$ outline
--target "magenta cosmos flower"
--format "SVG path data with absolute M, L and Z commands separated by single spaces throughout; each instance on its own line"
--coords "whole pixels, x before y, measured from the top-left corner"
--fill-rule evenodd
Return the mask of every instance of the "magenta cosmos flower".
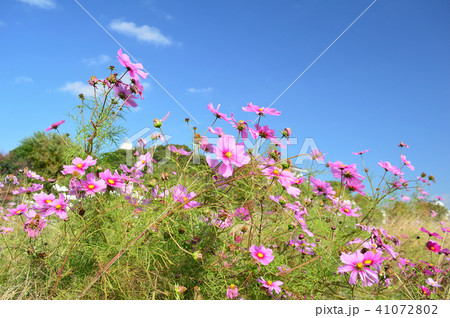
M 312 186 L 315 193 L 320 196 L 322 195 L 329 199 L 332 199 L 336 192 L 334 191 L 329 183 L 320 180 L 313 177 L 310 177 L 310 182 Z
M 261 116 L 265 114 L 270 115 L 280 116 L 281 114 L 281 112 L 273 108 L 267 108 L 258 106 L 251 103 L 250 102 L 247 106 L 243 107 L 242 108 L 243 111 L 248 112 L 254 112 L 258 115 Z
M 441 250 L 441 246 L 436 242 L 429 240 L 426 244 L 427 249 L 433 252 L 437 253 Z
M 96 164 L 97 160 L 92 158 L 89 154 L 88 157 L 84 160 L 80 159 L 82 158 L 77 157 L 72 161 L 73 165 L 63 165 L 64 169 L 61 174 L 70 174 L 74 175 L 75 172 L 79 174 L 80 175 L 84 175 L 87 168 Z
M 171 145 L 173 146 L 169 146 L 169 150 L 172 152 L 173 152 L 177 153 L 181 155 L 190 156 L 191 154 L 192 153 L 185 150 L 183 148 L 177 149 L 175 146 Z
M 27 217 L 27 221 L 24 222 L 24 224 L 23 228 L 28 234 L 28 236 L 32 237 L 36 237 L 45 227 L 48 221 L 43 217 L 42 217 L 33 210 L 29 210 L 23 214 Z
M 227 291 L 226 295 L 228 299 L 233 299 L 238 297 L 239 295 L 238 289 L 236 285 L 232 284 L 227 288 Z
M 138 75 L 144 80 L 147 76 L 149 74 L 142 71 L 140 70 L 143 69 L 143 65 L 140 63 L 135 63 L 135 64 L 131 62 L 129 56 L 125 54 L 123 54 L 121 48 L 120 48 L 118 52 L 118 57 L 119 63 L 123 66 L 128 69 L 130 77 L 135 80 L 137 81 L 139 80 Z
M 420 230 L 421 231 L 428 234 L 429 236 L 433 236 L 439 239 L 443 239 L 443 237 L 441 237 L 438 233 L 434 232 L 432 233 L 424 228 L 425 227 L 421 227 Z
M 356 152 L 352 152 L 353 155 L 364 155 L 362 154 L 369 152 L 367 151 L 371 151 L 368 149 L 367 150 Z
M 279 286 L 283 285 L 283 282 L 279 281 L 275 281 L 275 282 L 268 280 L 267 282 L 262 276 L 261 279 L 257 279 L 257 281 L 261 283 L 263 288 L 264 287 L 267 288 L 269 292 L 275 291 L 278 295 L 281 291 L 281 287 Z
M 219 168 L 219 173 L 224 177 L 230 177 L 233 173 L 233 165 L 240 167 L 248 163 L 250 160 L 249 156 L 245 152 L 245 146 L 241 143 L 236 145 L 234 136 L 224 135 L 219 140 L 215 149 L 216 158 L 222 160 L 222 164 Z M 215 161 L 211 161 L 210 167 L 214 167 Z
M 337 269 L 339 273 L 351 272 L 350 277 L 349 284 L 352 285 L 356 284 L 357 279 L 359 275 L 362 282 L 363 286 L 370 286 L 374 284 L 379 282 L 378 273 L 373 270 L 369 268 L 371 264 L 377 260 L 376 255 L 371 255 L 367 258 L 359 251 L 355 251 L 357 252 L 352 254 L 348 254 L 342 253 L 340 260 L 345 264 Z
M 61 120 L 61 121 L 56 122 L 52 124 L 51 125 L 49 128 L 45 129 L 45 131 L 49 131 L 53 129 L 57 129 L 58 127 L 59 126 L 65 123 L 65 120 Z
M 9 216 L 20 215 L 27 211 L 28 207 L 28 204 L 21 204 L 16 207 L 18 208 L 12 209 L 6 209 L 11 213 L 6 214 L 6 216 Z
M 46 216 L 51 214 L 54 213 L 59 217 L 62 219 L 66 219 L 68 218 L 68 214 L 66 210 L 68 206 L 69 199 L 65 200 L 65 196 L 63 194 L 59 194 L 59 198 L 54 200 L 48 204 L 50 206 L 48 210 L 42 216 Z
M 104 191 L 106 188 L 106 184 L 104 180 L 100 179 L 101 180 L 96 180 L 94 174 L 90 173 L 86 175 L 86 180 L 80 180 L 82 186 L 85 191 L 87 195 L 93 195 L 97 192 Z
M 274 260 L 274 256 L 272 255 L 272 251 L 271 249 L 267 249 L 263 246 L 262 245 L 258 247 L 259 246 L 252 245 L 249 250 L 254 259 L 255 259 L 263 265 L 267 265 Z
M 105 181 L 106 185 L 110 187 L 118 188 L 122 188 L 124 186 L 124 182 L 122 177 L 118 174 L 117 169 L 114 174 L 114 176 L 109 169 L 108 169 L 103 172 L 100 173 L 100 178 Z

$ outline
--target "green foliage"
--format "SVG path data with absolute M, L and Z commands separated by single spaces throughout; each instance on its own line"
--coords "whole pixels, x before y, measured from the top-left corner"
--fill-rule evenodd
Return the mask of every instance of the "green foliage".
M 32 136 L 23 139 L 18 147 L 14 149 L 0 161 L 0 173 L 5 174 L 15 173 L 19 170 L 27 167 L 40 175 L 52 178 L 55 178 L 66 162 L 67 154 L 71 140 L 67 135 L 62 136 L 56 133 L 35 132 Z

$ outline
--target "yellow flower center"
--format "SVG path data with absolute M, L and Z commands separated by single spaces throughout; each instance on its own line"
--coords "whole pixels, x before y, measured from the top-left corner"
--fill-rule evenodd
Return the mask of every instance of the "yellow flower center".
M 49 199 L 45 200 L 45 203 L 48 203 L 53 202 Z
M 349 209 L 348 208 L 344 208 L 343 210 L 345 213 L 349 213 Z
M 83 165 L 80 163 L 75 166 L 78 168 L 82 168 Z
M 183 197 L 184 202 L 187 202 L 188 200 L 188 198 L 187 197 Z
M 370 259 L 366 259 L 368 260 L 364 260 L 364 264 L 366 265 L 370 265 L 374 262 Z
M 275 175 L 279 175 L 280 173 L 278 169 L 274 169 L 276 170 L 273 170 L 273 172 Z
M 141 161 L 143 165 L 144 164 L 147 162 L 144 160 Z
M 18 214 L 24 212 L 22 210 L 18 210 L 16 213 Z
M 115 181 L 112 179 L 108 179 L 108 183 L 111 184 L 115 184 Z
M 409 263 L 410 261 L 411 260 L 406 260 L 406 263 Z
M 363 264 L 364 263 L 358 262 L 355 267 L 357 268 L 355 269 L 361 270 L 365 267 L 364 266 Z
M 434 265 L 431 263 L 428 265 L 432 267 Z
M 272 285 L 272 281 L 268 280 L 267 283 L 270 287 Z
M 60 210 L 62 208 L 60 204 L 59 203 L 56 207 L 56 209 Z
M 238 124 L 239 123 L 240 124 L 245 122 L 243 120 L 239 120 Z
M 257 254 L 258 259 L 259 258 L 263 258 L 264 256 L 264 254 L 260 252 L 258 253 Z
M 230 287 L 230 289 L 234 289 L 237 287 L 233 284 L 231 284 Z
M 228 150 L 225 154 L 226 157 L 228 158 L 232 157 L 232 153 L 229 151 Z
M 433 250 L 435 249 L 434 246 L 431 246 L 430 249 Z
M 259 112 L 263 112 L 264 108 L 265 107 L 261 107 L 260 109 L 259 107 Z
M 88 187 L 89 189 L 93 189 L 96 187 L 92 184 L 89 184 Z

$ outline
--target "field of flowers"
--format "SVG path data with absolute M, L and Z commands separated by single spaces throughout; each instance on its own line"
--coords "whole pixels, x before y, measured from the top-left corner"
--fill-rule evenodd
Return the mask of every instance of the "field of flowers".
M 241 109 L 256 119 L 254 123 L 229 116 L 210 104 L 206 107 L 212 114 L 212 123 L 203 134 L 186 119 L 186 125 L 194 141 L 192 149 L 171 145 L 166 140 L 163 121 L 170 120 L 170 113 L 152 123 L 159 132 L 152 134 L 151 142 L 141 138 L 133 152 L 131 163 L 125 160 L 115 167 L 109 167 L 100 155 L 105 146 L 117 140 L 125 130 L 118 124 L 130 106 L 135 108 L 145 89 L 139 80 L 147 78 L 140 64 L 135 64 L 119 49 L 118 60 L 125 70 L 120 76 L 112 66 L 110 76 L 100 80 L 94 76 L 88 81 L 95 93 L 92 99 L 80 95 L 81 104 L 71 118 L 79 125 L 73 142 L 61 135 L 67 160 L 61 171 L 52 179 L 28 169 L 3 176 L 0 185 L 0 299 L 275 299 L 448 299 L 450 294 L 448 234 L 450 230 L 446 212 L 428 201 L 427 187 L 436 180 L 422 172 L 409 180 L 406 176 L 417 171 L 407 157 L 408 145 L 400 142 L 399 167 L 380 160 L 376 172 L 365 167 L 364 158 L 369 150 L 354 153 L 357 163 L 328 162 L 325 167 L 335 180 L 324 181 L 318 163 L 327 160 L 319 148 L 301 156 L 307 156 L 312 164 L 303 176 L 294 172 L 293 159 L 281 157 L 281 148 L 289 145 L 292 129 L 283 127 L 278 134 L 270 124 L 270 116 L 281 116 L 280 110 L 249 104 Z M 161 142 L 168 154 L 163 164 L 153 156 Z M 59 132 L 64 120 L 51 125 L 46 130 Z M 229 125 L 235 128 L 235 135 L 225 134 L 223 128 Z M 254 147 L 247 147 L 243 142 L 249 138 Z

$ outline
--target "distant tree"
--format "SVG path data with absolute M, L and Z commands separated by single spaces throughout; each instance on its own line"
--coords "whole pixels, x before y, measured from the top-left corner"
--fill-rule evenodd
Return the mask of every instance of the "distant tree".
M 68 135 L 61 136 L 56 133 L 35 132 L 32 136 L 23 139 L 18 147 L 14 149 L 0 160 L 0 173 L 4 174 L 15 173 L 20 169 L 28 168 L 45 177 L 55 178 L 62 169 L 65 162 L 67 164 L 66 156 L 68 148 L 72 143 Z

